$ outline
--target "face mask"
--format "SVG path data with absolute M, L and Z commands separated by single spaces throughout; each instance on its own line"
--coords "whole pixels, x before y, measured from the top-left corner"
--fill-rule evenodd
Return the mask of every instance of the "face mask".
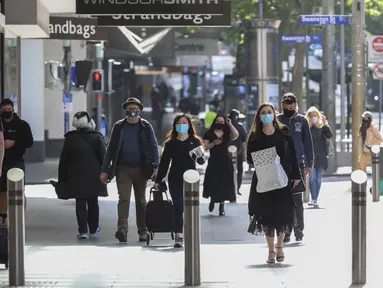
M 2 114 L 5 119 L 9 119 L 13 116 L 13 112 L 11 111 L 2 111 Z
M 132 109 L 127 109 L 126 112 L 127 117 L 129 118 L 133 118 L 138 117 L 140 113 L 139 112 L 139 111 Z
M 293 116 L 294 115 L 296 111 L 294 110 L 283 109 L 283 114 L 289 118 Z
M 218 138 L 222 138 L 222 137 L 224 133 L 222 130 L 214 130 L 214 132 L 217 137 Z
M 313 117 L 312 116 L 311 121 L 312 124 L 316 124 L 318 120 L 318 118 L 317 117 Z
M 225 126 L 225 124 L 217 123 L 212 124 L 214 125 L 214 130 L 224 130 Z
M 260 118 L 261 122 L 266 125 L 271 124 L 272 124 L 272 123 L 274 119 L 274 115 L 272 114 L 265 114 L 267 115 L 262 115 Z
M 177 124 L 176 127 L 176 132 L 180 134 L 184 134 L 188 133 L 189 127 L 189 125 L 187 124 Z
M 363 119 L 362 122 L 364 125 L 369 125 L 371 122 L 371 120 L 369 119 Z

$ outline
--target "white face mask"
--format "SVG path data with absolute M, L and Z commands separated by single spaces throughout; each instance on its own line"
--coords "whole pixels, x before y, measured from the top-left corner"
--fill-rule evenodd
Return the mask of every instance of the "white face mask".
M 312 124 L 316 124 L 318 120 L 318 117 L 311 117 L 311 122 Z

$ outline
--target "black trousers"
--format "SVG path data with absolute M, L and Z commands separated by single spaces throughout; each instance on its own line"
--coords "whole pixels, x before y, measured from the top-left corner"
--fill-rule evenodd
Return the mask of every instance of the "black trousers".
M 76 214 L 78 225 L 78 231 L 80 234 L 84 234 L 88 233 L 88 227 L 91 234 L 96 232 L 99 226 L 99 212 L 98 197 L 90 197 L 88 198 L 76 199 Z
M 237 177 L 238 191 L 235 192 L 238 192 L 242 184 L 243 170 L 244 155 L 243 152 L 239 152 L 237 156 Z
M 287 234 L 289 236 L 294 228 L 294 232 L 299 231 L 303 232 L 304 228 L 304 214 L 303 197 L 303 193 L 298 193 L 293 195 L 293 198 L 295 203 L 294 216 L 294 220 L 295 224 L 294 227 L 289 227 L 289 230 Z M 306 180 L 306 171 L 305 166 L 304 164 L 300 164 L 300 170 L 303 182 L 305 178 Z

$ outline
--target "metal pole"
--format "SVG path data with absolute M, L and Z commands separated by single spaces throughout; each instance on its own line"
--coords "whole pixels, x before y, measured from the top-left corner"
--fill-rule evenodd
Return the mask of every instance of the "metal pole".
M 108 105 L 108 132 L 110 133 L 112 129 L 113 124 L 112 121 L 112 103 L 113 87 L 112 82 L 113 84 L 113 65 L 114 61 L 113 59 L 109 59 L 108 62 Z
M 306 85 L 306 108 L 309 108 L 311 106 L 310 97 L 310 80 L 309 63 L 309 44 L 307 44 L 306 61 Z
M 361 148 L 359 133 L 360 118 L 365 108 L 365 77 L 364 54 L 364 34 L 362 24 L 362 15 L 364 4 L 364 0 L 353 0 L 352 13 L 353 20 L 352 25 L 352 36 L 353 34 L 352 43 L 352 82 L 352 113 L 353 117 L 352 126 L 352 170 L 358 170 L 359 152 Z
M 24 171 L 18 168 L 14 168 L 9 170 L 7 174 L 8 196 L 8 209 L 9 233 L 8 235 L 9 239 L 8 243 L 9 251 L 9 286 L 14 287 L 25 286 L 25 271 L 24 258 L 25 236 L 25 212 L 24 207 L 25 203 L 24 196 Z
M 322 95 L 321 93 L 324 113 L 328 120 L 329 126 L 336 130 L 336 113 L 335 108 L 336 106 L 335 99 L 336 81 L 335 83 L 336 62 L 335 55 L 334 51 L 336 50 L 335 42 L 335 25 L 325 25 L 324 28 L 323 55 L 322 90 Z M 323 10 L 323 14 L 328 15 L 334 15 L 335 9 L 335 5 L 334 0 L 322 0 Z M 328 166 L 327 172 L 331 174 L 332 173 L 336 172 L 337 168 L 336 163 L 336 150 L 334 159 L 330 159 Z M 335 143 L 333 139 L 330 140 L 333 141 L 333 145 L 335 148 Z
M 360 170 L 356 170 L 351 174 L 352 188 L 352 284 L 366 284 L 366 195 L 367 179 L 367 175 L 364 171 Z
M 63 93 L 65 94 L 70 93 L 72 89 L 71 64 L 72 57 L 71 52 L 71 44 L 70 40 L 64 40 L 63 42 L 64 58 L 65 60 L 63 64 L 64 64 L 64 71 L 66 70 L 65 78 L 64 79 L 64 86 Z M 67 109 L 64 113 L 64 133 L 66 133 L 70 131 L 70 112 L 68 108 L 65 109 Z
M 380 151 L 380 147 L 379 145 L 375 145 L 371 147 L 372 167 L 372 192 L 373 202 L 379 202 L 380 200 Z
M 382 80 L 379 80 L 379 130 L 381 130 L 381 124 L 382 108 L 382 103 L 383 91 L 382 91 L 383 89 Z
M 184 226 L 185 262 L 184 273 L 185 277 L 184 281 L 185 286 L 201 286 L 200 259 L 200 247 L 201 243 L 200 232 L 200 194 L 199 190 L 200 180 L 200 174 L 195 170 L 188 170 L 183 174 L 184 184 Z
M 16 79 L 17 85 L 17 96 L 16 94 L 17 100 L 17 111 L 16 111 L 19 117 L 21 117 L 21 95 L 22 91 L 21 86 L 21 38 L 19 37 L 17 37 L 16 52 L 16 65 L 17 75 Z
M 97 131 L 101 132 L 101 123 L 102 105 L 103 97 L 102 93 L 97 93 L 96 97 L 97 109 L 97 124 L 96 122 L 97 128 L 96 126 Z M 103 48 L 103 44 L 99 43 L 98 42 L 95 46 L 96 50 L 96 69 L 102 69 L 102 62 L 104 54 Z
M 340 74 L 340 90 L 341 96 L 340 94 L 341 104 L 340 128 L 341 136 L 341 140 L 346 138 L 345 137 L 346 123 L 345 124 L 346 112 L 345 101 L 346 97 L 345 84 L 346 81 L 345 76 L 345 42 L 344 25 L 341 25 L 340 30 L 341 28 L 340 35 L 341 39 L 340 40 Z M 340 14 L 344 16 L 344 7 L 345 5 L 344 0 L 341 0 Z M 342 141 L 341 147 L 341 151 L 344 152 L 345 148 L 345 146 L 343 142 Z M 332 128 L 335 129 L 335 127 Z
M 232 159 L 233 167 L 233 171 L 234 189 L 234 195 L 237 195 L 238 191 L 238 179 L 237 162 L 237 147 L 233 145 L 232 145 L 228 147 L 228 150 L 231 155 Z
M 262 19 L 263 17 L 263 9 L 264 11 L 263 6 L 263 0 L 259 0 L 259 18 Z

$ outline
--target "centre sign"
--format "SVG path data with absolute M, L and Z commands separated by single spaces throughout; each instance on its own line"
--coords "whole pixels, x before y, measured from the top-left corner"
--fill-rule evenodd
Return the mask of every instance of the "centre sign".
M 222 15 L 224 11 L 224 1 L 231 2 L 227 0 L 76 0 L 76 14 L 89 15 L 127 15 L 168 14 L 199 14 Z

